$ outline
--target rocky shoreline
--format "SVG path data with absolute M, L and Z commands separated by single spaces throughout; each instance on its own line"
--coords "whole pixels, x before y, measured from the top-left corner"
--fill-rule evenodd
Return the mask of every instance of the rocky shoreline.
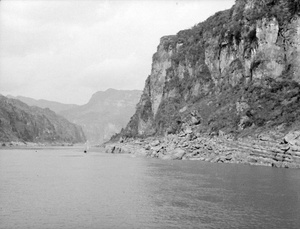
M 155 158 L 170 160 L 197 160 L 215 163 L 236 163 L 267 166 L 281 168 L 300 168 L 300 131 L 296 131 L 286 135 L 282 140 L 274 140 L 267 138 L 254 139 L 254 138 L 231 139 L 225 136 L 219 136 L 195 135 L 192 133 L 182 133 L 178 135 L 169 135 L 165 137 L 158 138 L 132 139 L 122 140 L 118 142 L 105 143 L 105 152 L 114 154 L 123 153 L 132 154 Z
M 27 148 L 34 147 L 40 147 L 57 146 L 74 146 L 74 144 L 73 143 L 63 142 L 47 142 L 49 143 L 43 142 L 27 142 L 15 141 L 12 141 L 8 142 L 0 142 L 0 148 L 18 147 L 29 147 Z

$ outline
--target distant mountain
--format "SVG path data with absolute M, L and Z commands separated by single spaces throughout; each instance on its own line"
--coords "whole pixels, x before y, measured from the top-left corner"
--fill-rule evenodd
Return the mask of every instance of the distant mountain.
M 69 122 L 69 121 L 47 108 L 45 109 L 33 106 L 29 106 L 21 101 L 0 95 L 0 141 L 4 142 L 13 141 L 38 142 L 49 143 L 76 143 L 85 141 L 85 136 L 81 128 L 78 126 Z
M 15 96 L 7 95 L 8 98 L 17 99 L 25 103 L 30 106 L 37 106 L 43 108 L 48 108 L 51 110 L 52 110 L 57 113 L 61 112 L 61 111 L 70 109 L 78 106 L 79 105 L 71 104 L 65 104 L 57 102 L 51 101 L 46 100 L 42 99 L 37 100 L 32 98 L 21 96 Z
M 135 90 L 130 91 L 128 90 L 121 90 L 109 89 L 105 91 L 100 91 L 95 93 L 87 104 L 81 106 L 77 106 L 70 109 L 59 112 L 59 113 L 70 121 L 79 125 L 81 125 L 86 135 L 88 140 L 95 143 L 101 143 L 107 140 L 109 140 L 112 135 L 120 131 L 128 122 L 135 111 L 136 105 L 138 102 L 143 91 Z

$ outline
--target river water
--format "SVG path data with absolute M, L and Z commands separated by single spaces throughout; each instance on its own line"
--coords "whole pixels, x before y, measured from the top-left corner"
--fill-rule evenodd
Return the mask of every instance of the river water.
M 98 149 L 85 154 L 79 149 L 16 149 L 0 150 L 0 229 L 7 229 L 29 228 L 34 229 L 62 229 L 137 228 L 240 228 L 300 228 L 300 170 L 282 169 L 254 166 L 227 164 L 217 164 L 194 161 L 168 161 L 123 155 L 105 154 Z

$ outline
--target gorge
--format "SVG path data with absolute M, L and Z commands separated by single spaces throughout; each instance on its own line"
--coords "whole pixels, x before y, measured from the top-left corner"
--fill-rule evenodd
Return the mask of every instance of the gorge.
M 110 139 L 112 135 L 118 133 L 121 129 L 125 127 L 130 118 L 134 113 L 136 105 L 138 102 L 142 91 L 136 90 L 118 90 L 110 88 L 104 91 L 99 91 L 93 94 L 89 101 L 84 105 L 67 104 L 46 100 L 40 99 L 38 100 L 22 96 L 7 96 L 8 98 L 20 100 L 30 106 L 34 106 L 42 108 L 47 108 L 53 111 L 57 114 L 64 117 L 70 122 L 74 123 L 81 126 L 87 140 L 92 144 L 100 144 Z

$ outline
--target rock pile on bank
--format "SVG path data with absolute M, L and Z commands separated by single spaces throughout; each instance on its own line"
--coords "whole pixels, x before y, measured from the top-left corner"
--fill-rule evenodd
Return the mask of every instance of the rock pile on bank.
M 286 168 L 300 168 L 300 131 L 288 133 L 282 140 L 272 140 L 248 138 L 234 140 L 226 137 L 227 136 L 216 136 L 214 137 L 202 135 L 195 135 L 192 133 L 182 133 L 178 135 L 169 135 L 165 137 L 158 138 L 136 139 L 129 139 L 116 143 L 110 143 L 106 144 L 106 153 L 123 153 L 139 155 L 155 158 L 170 160 L 197 160 L 216 163 L 237 163 L 268 166 Z

